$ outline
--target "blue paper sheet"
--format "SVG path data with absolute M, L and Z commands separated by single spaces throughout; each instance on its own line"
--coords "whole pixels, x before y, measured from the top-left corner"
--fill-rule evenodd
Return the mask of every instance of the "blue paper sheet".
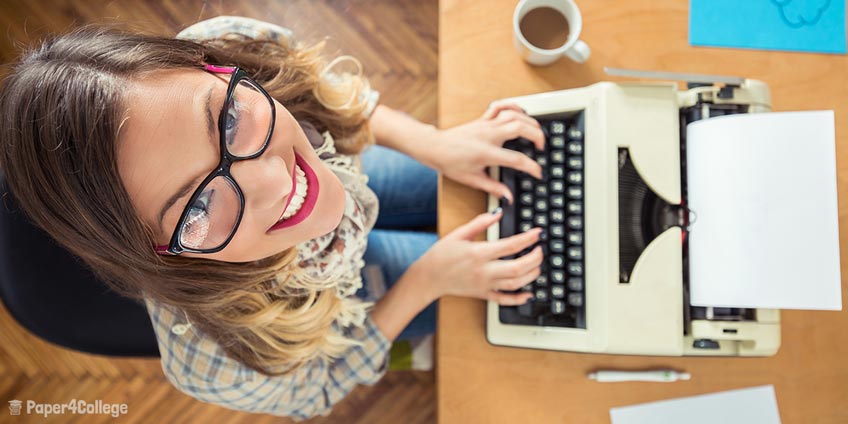
M 845 0 L 690 0 L 689 38 L 690 44 L 698 46 L 731 47 L 758 49 L 846 54 L 846 19 Z

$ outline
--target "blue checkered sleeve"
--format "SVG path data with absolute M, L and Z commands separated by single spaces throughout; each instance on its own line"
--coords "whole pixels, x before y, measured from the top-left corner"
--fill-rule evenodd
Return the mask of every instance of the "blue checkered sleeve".
M 387 370 L 388 354 L 391 344 L 382 334 L 370 318 L 366 319 L 363 327 L 350 327 L 344 330 L 346 335 L 360 342 L 362 346 L 351 346 L 341 358 L 334 360 L 312 360 L 287 376 L 267 376 L 249 368 L 227 356 L 218 344 L 194 328 L 181 335 L 175 334 L 169 329 L 183 317 L 170 308 L 147 299 L 147 306 L 159 344 L 162 366 L 166 378 L 179 390 L 199 400 L 236 410 L 290 417 L 298 421 L 320 415 L 328 415 L 334 405 L 342 399 L 359 384 L 372 385 L 381 379 Z

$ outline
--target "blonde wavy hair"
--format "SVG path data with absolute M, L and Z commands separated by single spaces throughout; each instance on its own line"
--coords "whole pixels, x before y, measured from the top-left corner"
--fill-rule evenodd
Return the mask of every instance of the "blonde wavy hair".
M 301 45 L 285 40 L 256 40 L 234 34 L 200 42 L 124 32 L 111 28 L 88 26 L 47 41 L 23 55 L 3 84 L 0 94 L 0 159 L 11 191 L 31 220 L 79 258 L 115 291 L 141 301 L 146 297 L 183 310 L 194 328 L 214 339 L 232 358 L 266 375 L 283 375 L 316 358 L 336 358 L 355 342 L 344 337 L 336 319 L 347 310 L 361 305 L 355 299 L 341 299 L 335 289 L 337 281 L 315 281 L 297 267 L 295 248 L 251 263 L 229 263 L 205 259 L 154 254 L 154 231 L 139 218 L 119 176 L 115 154 L 125 110 L 124 88 L 146 74 L 164 68 L 202 69 L 203 64 L 234 65 L 244 69 L 297 118 L 333 135 L 339 153 L 354 154 L 373 141 L 363 113 L 367 106 L 367 80 L 354 73 L 330 73 L 321 55 L 323 44 Z

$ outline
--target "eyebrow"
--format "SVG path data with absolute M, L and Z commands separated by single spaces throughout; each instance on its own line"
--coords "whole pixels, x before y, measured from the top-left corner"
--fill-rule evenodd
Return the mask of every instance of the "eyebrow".
M 189 194 L 194 186 L 199 183 L 203 176 L 191 180 L 179 188 L 177 192 L 166 201 L 158 216 L 158 224 L 160 232 L 164 233 L 163 219 L 166 213 L 176 202 L 178 200 Z M 205 103 L 206 105 L 205 112 L 207 124 L 207 131 L 210 138 L 214 140 L 215 136 L 215 125 L 211 109 L 211 98 L 215 87 L 214 83 L 208 91 L 205 97 Z
M 206 112 L 207 128 L 208 134 L 210 138 L 214 138 L 216 130 L 214 121 L 213 116 L 211 110 L 211 99 L 215 85 L 212 85 L 207 93 L 205 102 L 207 106 L 205 112 Z

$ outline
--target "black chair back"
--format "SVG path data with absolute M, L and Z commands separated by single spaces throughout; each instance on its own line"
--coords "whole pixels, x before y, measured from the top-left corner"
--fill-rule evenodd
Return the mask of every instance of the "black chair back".
M 84 264 L 29 221 L 7 188 L 5 177 L 0 172 L 0 298 L 13 317 L 24 327 L 41 338 L 64 347 L 84 352 L 104 355 L 153 357 L 160 356 L 150 319 L 144 305 L 116 293 L 95 277 Z

